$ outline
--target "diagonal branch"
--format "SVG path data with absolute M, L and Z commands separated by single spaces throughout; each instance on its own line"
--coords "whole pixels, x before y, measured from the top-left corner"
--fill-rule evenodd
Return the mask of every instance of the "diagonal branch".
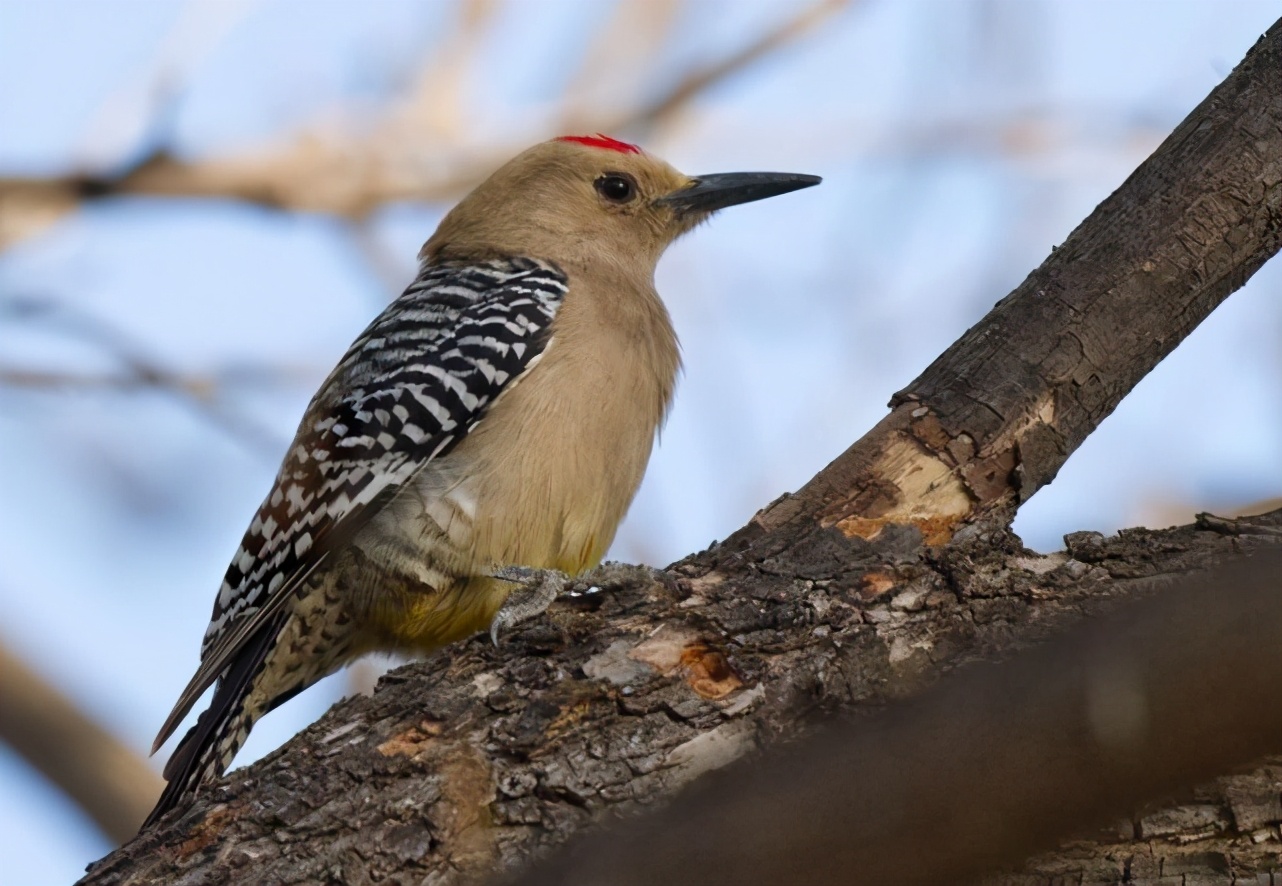
M 1280 21 L 1262 38 L 1230 76 L 1203 101 L 1121 187 L 1105 201 L 1027 279 L 891 401 L 892 413 L 799 491 L 765 508 L 735 540 L 745 545 L 757 534 L 813 525 L 836 526 L 849 535 L 872 539 L 888 523 L 916 524 L 935 544 L 946 540 L 961 524 L 989 519 L 1009 523 L 1019 505 L 1052 480 L 1064 462 L 1134 386 L 1222 302 L 1282 247 L 1282 25 Z

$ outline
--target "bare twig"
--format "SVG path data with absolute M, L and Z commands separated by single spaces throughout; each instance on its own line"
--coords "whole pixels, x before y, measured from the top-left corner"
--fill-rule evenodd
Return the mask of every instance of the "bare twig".
M 146 388 L 169 393 L 258 454 L 275 460 L 283 450 L 285 442 L 274 432 L 225 402 L 220 394 L 229 383 L 288 384 L 315 377 L 311 371 L 278 367 L 241 368 L 217 374 L 193 375 L 173 370 L 146 354 L 146 349 L 122 330 L 102 319 L 49 301 L 34 299 L 10 300 L 0 304 L 0 310 L 13 316 L 49 322 L 71 335 L 94 344 L 125 366 L 122 373 L 82 373 L 59 370 L 35 370 L 12 366 L 0 367 L 0 384 L 35 390 L 72 387 L 122 390 Z
M 607 99 L 622 105 L 636 104 L 667 44 L 676 32 L 674 26 L 691 5 L 683 0 L 620 0 L 585 47 L 579 69 L 565 90 L 559 128 L 562 132 L 573 132 L 592 127 L 597 108 Z
M 465 133 L 467 121 L 465 110 L 467 76 L 474 68 L 475 57 L 488 28 L 494 21 L 498 5 L 497 0 L 459 0 L 453 31 L 443 38 L 428 58 L 417 78 L 414 90 L 400 112 L 396 125 L 404 129 L 406 138 L 432 138 L 446 144 L 460 144 Z
M 257 386 L 295 384 L 315 377 L 315 373 L 309 370 L 291 371 L 274 367 L 203 374 L 187 374 L 174 372 L 126 373 L 97 373 L 54 370 L 39 370 L 0 366 L 0 386 L 37 390 L 74 389 L 130 391 L 144 389 L 166 390 L 203 401 L 213 398 L 222 389 L 233 383 L 251 383 Z
M 108 94 L 85 128 L 78 154 L 85 169 L 119 168 L 123 157 L 145 154 L 170 142 L 176 109 L 194 72 L 215 52 L 261 0 L 185 0 L 169 31 L 153 48 L 151 57 L 141 69 L 126 74 L 120 86 Z
M 687 73 L 672 87 L 652 102 L 608 122 L 609 129 L 622 131 L 632 128 L 649 129 L 674 116 L 700 94 L 748 68 L 754 63 L 803 37 L 833 15 L 849 7 L 853 0 L 819 0 L 742 47 L 706 66 Z

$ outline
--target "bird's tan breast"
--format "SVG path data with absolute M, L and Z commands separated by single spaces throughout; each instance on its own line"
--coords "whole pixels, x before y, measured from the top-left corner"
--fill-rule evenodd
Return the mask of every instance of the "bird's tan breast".
M 679 364 L 678 347 L 667 313 L 652 290 L 630 293 L 622 300 L 584 298 L 572 288 L 552 327 L 552 338 L 536 363 L 498 398 L 485 417 L 448 455 L 429 464 L 408 490 L 375 517 L 377 526 L 358 541 L 372 559 L 418 580 L 430 593 L 394 599 L 383 593 L 373 594 L 365 622 L 372 646 L 429 650 L 485 627 L 506 598 L 512 584 L 488 577 L 492 569 L 506 565 L 554 568 L 574 575 L 600 563 L 643 477 L 657 432 L 671 399 Z
M 474 548 L 478 560 L 555 568 L 574 574 L 594 565 L 603 557 L 642 479 L 656 435 L 671 398 L 677 370 L 676 341 L 662 304 L 650 293 L 654 303 L 642 305 L 649 310 L 603 310 L 568 297 L 545 353 L 521 381 L 505 393 L 455 453 L 470 464 Z

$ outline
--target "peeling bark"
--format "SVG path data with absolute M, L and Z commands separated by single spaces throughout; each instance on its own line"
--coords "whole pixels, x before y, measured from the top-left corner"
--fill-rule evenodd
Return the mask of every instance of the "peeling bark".
M 980 519 L 1009 522 L 1016 508 L 1052 479 L 1069 456 L 1149 371 L 1282 246 L 1282 22 L 1275 24 L 1233 72 L 1182 123 L 1121 187 L 1098 207 L 1038 269 L 891 401 L 892 413 L 802 489 L 761 511 L 741 537 L 816 523 L 868 538 L 887 522 L 918 525 L 934 542 L 942 541 L 960 525 Z

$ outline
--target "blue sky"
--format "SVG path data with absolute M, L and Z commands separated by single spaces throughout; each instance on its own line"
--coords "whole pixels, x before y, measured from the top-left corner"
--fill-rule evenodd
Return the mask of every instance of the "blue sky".
M 673 414 L 612 557 L 662 565 L 728 534 L 783 491 L 794 490 L 885 414 L 885 402 L 1044 258 L 1234 66 L 1278 14 L 1275 1 L 866 0 L 742 75 L 719 85 L 646 138 L 645 146 L 692 173 L 773 167 L 824 175 L 823 187 L 725 213 L 672 248 L 657 277 L 682 337 L 686 369 Z M 8 471 L 6 531 L 0 537 L 0 637 L 141 753 L 191 672 L 219 578 L 315 385 L 372 315 L 395 293 L 387 275 L 409 279 L 415 253 L 447 206 L 403 203 L 379 209 L 369 227 L 381 268 L 345 222 L 319 215 L 275 213 L 229 201 L 132 199 L 96 204 L 0 254 L 0 366 L 112 373 L 120 361 L 82 330 L 106 325 L 166 368 L 225 377 L 219 397 L 241 433 L 170 393 L 0 390 L 0 450 Z M 0 176 L 121 168 L 157 139 L 186 158 L 218 157 L 327 126 L 359 131 L 411 86 L 454 26 L 455 3 L 276 0 L 0 2 Z M 1015 527 L 1033 548 L 1055 550 L 1066 531 L 1189 521 L 1197 509 L 1226 509 L 1282 494 L 1282 271 L 1274 260 L 1149 376 L 1023 511 Z M 463 83 L 462 140 L 516 146 L 554 134 L 559 100 L 610 7 L 607 3 L 507 1 L 478 43 Z M 69 803 L 0 747 L 0 881 L 18 884 L 66 883 L 110 847 Z M 796 7 L 793 3 L 689 2 L 645 80 L 607 74 L 585 91 L 605 108 L 658 92 L 686 70 L 746 41 Z M 255 730 L 242 764 L 284 741 L 346 690 L 341 675 L 297 698 Z M 15 299 L 41 309 L 16 314 Z M 264 366 L 284 376 L 263 384 Z M 442 147 L 424 138 L 424 157 Z

